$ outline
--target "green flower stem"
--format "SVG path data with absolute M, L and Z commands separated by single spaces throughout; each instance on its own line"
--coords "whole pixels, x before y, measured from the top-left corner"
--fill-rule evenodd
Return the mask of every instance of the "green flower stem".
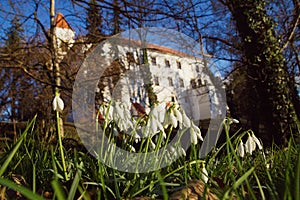
M 65 159 L 64 154 L 62 141 L 61 132 L 60 120 L 59 111 L 56 111 L 56 115 L 57 131 L 59 144 L 59 148 L 61 156 L 63 168 L 65 179 L 66 180 L 68 180 L 68 177 L 66 167 Z M 59 96 L 59 93 L 57 89 L 56 92 L 56 96 Z

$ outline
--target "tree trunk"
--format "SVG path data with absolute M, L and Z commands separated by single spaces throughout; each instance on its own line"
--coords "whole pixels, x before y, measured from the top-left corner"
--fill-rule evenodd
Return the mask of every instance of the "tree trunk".
M 276 36 L 274 22 L 267 14 L 265 8 L 265 1 L 261 0 L 229 0 L 224 4 L 229 8 L 236 23 L 236 26 L 241 40 L 245 61 L 248 63 L 246 67 L 248 88 L 251 100 L 249 99 L 254 106 L 251 115 L 253 125 L 255 124 L 257 130 L 257 122 L 265 129 L 265 138 L 273 139 L 278 144 L 286 142 L 291 133 L 299 134 L 299 122 L 293 102 L 291 83 L 286 64 L 282 53 L 279 39 Z M 256 116 L 261 120 L 257 121 Z

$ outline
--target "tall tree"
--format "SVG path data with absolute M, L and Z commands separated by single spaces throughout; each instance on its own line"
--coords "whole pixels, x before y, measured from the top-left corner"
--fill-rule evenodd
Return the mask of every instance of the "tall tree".
M 20 59 L 20 54 L 22 50 L 21 38 L 22 34 L 24 31 L 20 23 L 19 18 L 16 17 L 12 20 L 10 28 L 8 30 L 6 44 L 6 50 L 10 58 L 9 60 L 11 60 L 6 64 L 10 67 L 5 69 L 5 72 L 7 76 L 6 83 L 9 84 L 8 93 L 8 97 L 10 106 L 9 111 L 10 109 L 10 120 L 13 121 L 18 120 L 18 106 L 20 93 L 22 89 L 20 87 L 24 86 L 19 82 L 22 77 L 22 75 L 20 72 L 19 65 L 16 61 Z
M 282 51 L 279 38 L 277 38 L 275 24 L 271 17 L 267 14 L 266 7 L 266 1 L 262 0 L 228 0 L 222 2 L 228 7 L 236 23 L 236 27 L 240 37 L 244 58 L 246 64 L 245 68 L 247 76 L 247 89 L 249 93 L 249 103 L 253 106 L 250 113 L 251 119 L 251 124 L 255 131 L 259 131 L 260 127 L 264 127 L 268 137 L 273 139 L 279 144 L 286 141 L 291 132 L 299 132 L 299 120 L 297 116 L 292 95 L 293 90 L 286 63 Z
M 101 36 L 102 34 L 102 15 L 100 7 L 97 2 L 96 0 L 90 0 L 89 4 L 88 5 L 87 11 L 86 28 L 87 32 L 88 30 L 88 35 L 87 35 L 91 41 L 88 42 L 97 42 Z

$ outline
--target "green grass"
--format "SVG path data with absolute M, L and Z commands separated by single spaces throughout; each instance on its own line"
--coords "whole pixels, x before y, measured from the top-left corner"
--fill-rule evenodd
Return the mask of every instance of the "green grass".
M 20 195 L 28 199 L 44 199 L 48 198 L 61 200 L 68 199 L 122 199 L 143 196 L 148 196 L 154 199 L 168 199 L 173 192 L 182 189 L 190 180 L 195 179 L 201 180 L 201 167 L 205 165 L 209 178 L 206 187 L 221 199 L 299 199 L 300 161 L 299 146 L 292 137 L 286 147 L 273 146 L 262 150 L 255 150 L 252 155 L 247 154 L 242 158 L 237 155 L 236 150 L 240 139 L 248 133 L 239 131 L 230 136 L 230 125 L 225 120 L 226 143 L 213 150 L 205 159 L 200 159 L 197 153 L 201 144 L 192 145 L 190 153 L 187 157 L 183 156 L 170 165 L 158 171 L 140 174 L 121 172 L 106 166 L 88 153 L 75 148 L 68 149 L 63 148 L 65 159 L 61 159 L 60 144 L 46 144 L 39 137 L 34 128 L 36 117 L 28 125 L 26 129 L 13 144 L 9 145 L 0 159 L 0 198 L 12 199 L 10 190 L 15 195 L 17 190 Z M 140 142 L 144 144 L 139 151 L 149 151 L 146 138 L 145 141 Z M 13 179 L 13 175 L 20 175 L 25 182 L 19 183 Z M 112 141 L 117 138 L 111 137 Z

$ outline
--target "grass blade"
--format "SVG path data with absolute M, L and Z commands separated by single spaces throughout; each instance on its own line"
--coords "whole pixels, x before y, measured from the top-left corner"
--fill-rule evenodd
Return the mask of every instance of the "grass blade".
M 22 143 L 27 134 L 28 131 L 31 126 L 32 126 L 36 119 L 36 115 L 31 121 L 26 127 L 26 128 L 18 140 L 14 147 L 9 154 L 7 158 L 2 165 L 0 169 L 0 178 L 3 175 L 12 159 L 13 159 L 14 155 L 16 154 Z
M 18 185 L 12 181 L 4 179 L 0 177 L 0 184 L 8 187 L 14 190 L 19 192 L 27 198 L 29 199 L 36 200 L 43 200 L 45 199 L 40 196 L 34 193 L 30 190 L 27 188 L 23 186 Z
M 63 200 L 67 199 L 65 197 L 65 195 L 58 181 L 57 180 L 53 180 L 51 183 L 52 186 L 56 196 L 58 200 Z
M 83 165 L 82 161 L 79 166 L 76 174 L 71 186 L 67 200 L 73 200 L 75 196 L 76 192 L 76 191 L 78 187 L 82 172 L 81 170 L 83 166 Z
M 242 176 L 233 184 L 233 188 L 236 189 L 245 181 L 246 181 L 249 175 L 254 171 L 254 167 L 251 168 Z

